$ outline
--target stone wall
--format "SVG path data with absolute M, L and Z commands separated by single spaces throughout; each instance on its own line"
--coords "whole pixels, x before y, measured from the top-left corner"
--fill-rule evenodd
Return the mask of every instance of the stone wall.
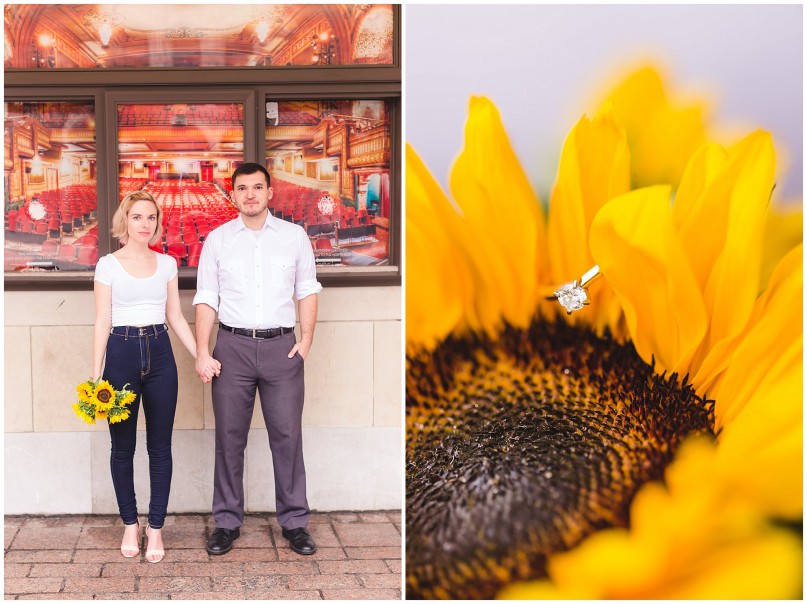
M 306 362 L 306 402 L 303 420 L 309 503 L 318 511 L 396 509 L 402 506 L 402 392 L 401 287 L 363 287 L 359 288 L 326 288 L 320 296 L 318 323 L 313 347 Z M 70 406 L 75 401 L 74 386 L 90 374 L 94 307 L 92 291 L 5 292 L 4 376 L 5 462 L 5 514 L 117 513 L 109 469 L 109 437 L 106 421 L 91 427 L 77 418 Z M 211 504 L 214 451 L 214 425 L 210 386 L 202 384 L 195 373 L 192 357 L 171 334 L 179 371 L 179 398 L 174 434 L 174 472 L 169 512 L 208 512 Z M 246 511 L 274 511 L 271 455 L 260 409 L 257 403 L 245 459 Z M 139 510 L 145 514 L 148 504 L 148 479 L 143 416 L 141 412 L 135 468 Z M 181 298 L 184 315 L 193 323 L 192 291 L 182 291 Z

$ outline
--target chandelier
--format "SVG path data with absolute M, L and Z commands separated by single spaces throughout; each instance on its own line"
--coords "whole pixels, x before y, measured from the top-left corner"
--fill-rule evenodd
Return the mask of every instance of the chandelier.
M 98 31 L 99 36 L 104 47 L 108 46 L 110 40 L 113 32 L 113 28 L 118 27 L 122 24 L 122 17 L 114 13 L 105 13 L 102 12 L 85 15 L 85 25 L 94 28 Z
M 284 9 L 279 6 L 273 6 L 258 13 L 253 13 L 253 18 L 248 22 L 254 26 L 254 30 L 260 44 L 262 45 L 266 42 L 270 29 L 282 23 L 285 14 Z

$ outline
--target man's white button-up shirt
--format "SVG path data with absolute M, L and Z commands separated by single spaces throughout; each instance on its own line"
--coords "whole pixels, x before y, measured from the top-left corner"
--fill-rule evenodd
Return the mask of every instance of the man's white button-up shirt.
M 205 241 L 197 271 L 197 292 L 193 301 L 194 305 L 203 303 L 217 310 L 220 322 L 232 327 L 251 329 L 265 329 L 294 326 L 296 318 L 293 296 L 299 300 L 319 292 L 323 289 L 317 279 L 314 255 L 308 236 L 300 226 L 278 219 L 267 213 L 267 219 L 260 231 L 254 231 L 246 227 L 240 215 L 235 219 L 213 230 Z

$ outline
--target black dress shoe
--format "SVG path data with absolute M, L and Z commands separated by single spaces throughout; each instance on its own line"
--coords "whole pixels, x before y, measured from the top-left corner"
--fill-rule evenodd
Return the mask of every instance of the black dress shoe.
M 212 555 L 222 555 L 232 550 L 233 542 L 240 537 L 240 529 L 232 529 L 216 528 L 213 532 L 207 544 L 207 552 Z
M 317 549 L 314 540 L 305 528 L 288 529 L 282 529 L 282 536 L 288 540 L 291 548 L 295 552 L 302 555 L 311 555 L 315 553 Z

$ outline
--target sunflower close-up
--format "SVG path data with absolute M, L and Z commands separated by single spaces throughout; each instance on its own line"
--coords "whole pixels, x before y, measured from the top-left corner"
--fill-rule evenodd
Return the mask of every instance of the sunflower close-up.
M 116 393 L 112 385 L 107 380 L 100 380 L 95 389 L 93 395 L 93 402 L 99 412 L 107 412 L 115 405 Z M 104 414 L 103 420 L 106 416 Z
M 645 132 L 621 89 L 591 117 L 584 116 L 572 127 L 561 149 L 556 181 L 545 206 L 534 191 L 511 146 L 496 107 L 484 97 L 471 99 L 463 149 L 451 171 L 448 196 L 411 146 L 407 146 L 406 337 L 406 581 L 408 598 L 799 598 L 802 590 L 802 255 L 800 222 L 771 219 L 771 197 L 776 181 L 776 155 L 770 134 L 756 130 L 725 146 L 711 142 L 697 114 L 657 110 Z M 588 286 L 584 308 L 569 315 L 552 295 L 560 285 L 579 279 L 595 266 L 601 275 Z M 664 138 L 672 131 L 681 137 L 674 147 L 652 158 L 654 134 Z
M 83 403 L 93 403 L 93 398 L 94 390 L 91 384 L 87 382 L 84 382 L 76 386 L 76 390 L 78 397 L 79 401 Z

